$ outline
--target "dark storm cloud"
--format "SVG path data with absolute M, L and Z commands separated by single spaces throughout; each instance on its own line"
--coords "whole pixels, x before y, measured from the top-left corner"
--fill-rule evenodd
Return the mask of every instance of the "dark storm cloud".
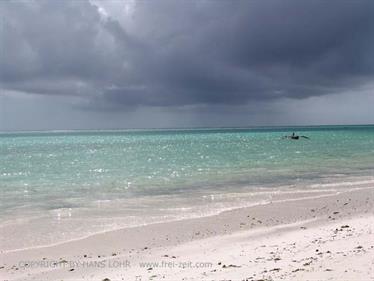
M 87 100 L 86 106 L 105 109 L 144 106 L 166 106 L 242 104 L 254 101 L 276 100 L 287 97 L 298 99 L 344 92 L 371 81 L 374 73 L 374 1 L 364 1 L 200 1 L 137 1 L 131 15 L 124 15 L 132 25 L 127 26 L 117 18 L 101 16 L 98 7 L 89 2 L 73 1 L 1 2 L 1 17 L 2 21 L 1 40 L 0 82 L 2 88 L 46 95 L 68 95 L 79 96 Z

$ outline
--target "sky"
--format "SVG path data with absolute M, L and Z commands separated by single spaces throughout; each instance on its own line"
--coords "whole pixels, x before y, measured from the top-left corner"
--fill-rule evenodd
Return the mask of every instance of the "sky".
M 76 1 L 29 1 L 0 1 L 0 130 L 50 130 L 191 127 L 229 127 L 277 125 L 362 124 L 374 124 L 374 1 L 370 0 L 263 0 L 212 0 Z

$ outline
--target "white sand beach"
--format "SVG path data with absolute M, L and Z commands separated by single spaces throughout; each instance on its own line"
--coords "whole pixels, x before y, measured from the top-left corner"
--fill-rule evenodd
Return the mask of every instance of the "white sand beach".
M 0 255 L 0 275 L 3 280 L 374 280 L 374 188 L 368 185 L 360 188 L 347 190 L 338 193 L 305 198 L 290 197 L 277 202 L 229 211 L 214 216 L 164 223 L 160 223 L 97 234 L 86 238 L 50 246 L 13 251 L 2 251 Z

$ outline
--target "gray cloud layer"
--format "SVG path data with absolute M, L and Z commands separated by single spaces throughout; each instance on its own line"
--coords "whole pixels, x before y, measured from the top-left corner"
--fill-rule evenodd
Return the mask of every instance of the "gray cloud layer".
M 0 16 L 2 20 L 1 39 L 0 79 L 2 89 L 49 95 L 76 96 L 85 102 L 81 106 L 92 109 L 133 108 L 139 106 L 176 107 L 190 105 L 241 105 L 251 102 L 274 101 L 282 98 L 303 99 L 310 97 L 334 94 L 354 89 L 371 81 L 374 75 L 374 1 L 319 1 L 288 0 L 282 1 L 146 1 L 136 2 L 131 13 L 126 15 L 123 9 L 123 20 L 101 14 L 96 3 L 81 1 L 49 1 L 1 2 Z

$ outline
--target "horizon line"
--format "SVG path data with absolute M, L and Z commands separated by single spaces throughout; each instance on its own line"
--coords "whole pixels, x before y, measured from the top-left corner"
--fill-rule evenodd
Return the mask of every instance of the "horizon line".
M 26 130 L 0 130 L 0 134 L 5 133 L 40 133 L 55 132 L 57 133 L 87 131 L 101 131 L 105 132 L 122 131 L 162 131 L 185 130 L 204 130 L 227 129 L 247 129 L 286 128 L 297 128 L 320 127 L 334 127 L 355 126 L 359 127 L 368 126 L 374 126 L 374 123 L 364 124 L 327 124 L 295 125 L 263 125 L 241 126 L 224 126 L 220 127 L 216 126 L 212 126 L 206 127 L 207 126 L 179 127 L 142 127 L 122 128 L 102 129 L 96 128 L 86 129 L 82 128 L 78 129 L 42 129 L 32 130 L 34 129 Z

